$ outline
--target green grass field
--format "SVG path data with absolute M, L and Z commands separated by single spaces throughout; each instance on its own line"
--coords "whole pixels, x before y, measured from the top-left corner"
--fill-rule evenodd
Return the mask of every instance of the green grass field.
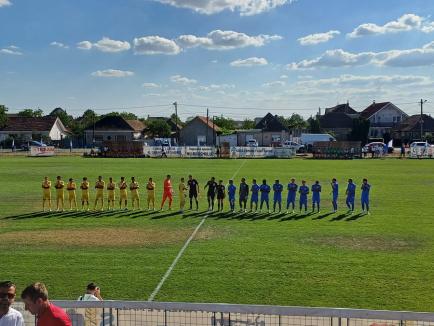
M 89 212 L 41 213 L 41 182 L 45 174 L 53 180 L 58 175 L 79 180 L 86 174 L 93 182 L 100 173 L 105 177 L 136 176 L 141 185 L 151 176 L 157 181 L 157 197 L 160 202 L 163 177 L 170 172 L 177 186 L 180 177 L 192 173 L 202 185 L 211 176 L 228 180 L 239 170 L 235 177 L 237 185 L 241 177 L 273 180 L 278 177 L 285 185 L 290 177 L 307 178 L 309 185 L 316 179 L 323 183 L 322 212 L 314 215 L 242 214 L 213 214 L 209 216 L 156 297 L 157 301 L 179 301 L 240 303 L 429 311 L 434 309 L 432 294 L 434 290 L 434 162 L 410 160 L 319 161 L 309 160 L 219 160 L 87 159 L 76 157 L 41 158 L 1 157 L 0 162 L 0 195 L 0 240 L 1 262 L 0 279 L 15 280 L 20 288 L 39 279 L 47 283 L 52 299 L 76 299 L 89 281 L 98 281 L 105 299 L 146 300 L 154 289 L 187 239 L 206 214 L 205 197 L 200 198 L 201 211 L 180 215 L 173 212 Z M 363 177 L 367 177 L 372 186 L 371 201 L 372 216 L 345 215 L 344 198 L 345 180 L 350 177 L 359 185 Z M 340 213 L 331 215 L 329 180 L 335 176 L 340 183 Z M 360 212 L 359 189 L 356 209 Z M 142 207 L 146 196 L 142 189 Z

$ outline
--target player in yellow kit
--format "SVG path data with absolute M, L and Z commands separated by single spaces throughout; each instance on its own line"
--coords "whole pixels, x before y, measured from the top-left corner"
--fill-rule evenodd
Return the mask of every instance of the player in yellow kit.
M 149 178 L 149 180 L 146 186 L 147 192 L 147 209 L 150 210 L 150 204 L 152 204 L 152 210 L 155 210 L 155 189 L 156 185 L 152 178 Z
M 74 203 L 74 209 L 77 210 L 76 190 L 76 184 L 72 178 L 70 178 L 68 183 L 67 184 L 67 188 L 69 203 L 69 207 L 71 211 L 72 209 L 72 203 Z
M 87 210 L 89 210 L 89 189 L 90 185 L 87 179 L 87 177 L 83 177 L 83 180 L 80 186 L 81 192 L 81 206 L 82 210 L 84 210 L 84 206 L 86 202 Z
M 43 182 L 42 181 L 43 196 L 43 200 L 42 204 L 43 208 L 43 211 L 45 211 L 45 205 L 47 201 L 49 211 L 51 211 L 51 181 L 49 181 L 47 176 L 45 176 Z
M 56 191 L 56 211 L 63 211 L 64 209 L 64 182 L 61 178 L 61 176 L 57 176 L 55 185 Z M 61 210 L 60 208 L 61 205 Z
M 119 209 L 122 209 L 122 203 L 124 203 L 124 209 L 127 210 L 127 190 L 128 186 L 125 180 L 125 177 L 122 176 L 118 185 L 120 197 L 119 205 Z
M 114 210 L 115 197 L 115 193 L 116 183 L 114 182 L 112 177 L 110 177 L 107 185 L 108 197 L 108 210 Z
M 135 207 L 135 202 L 138 210 L 140 210 L 140 200 L 138 191 L 139 187 L 139 185 L 137 181 L 136 182 L 135 177 L 132 177 L 131 180 L 130 188 L 132 201 L 132 207 L 133 211 Z
M 96 210 L 98 202 L 100 201 L 101 202 L 101 206 L 100 210 L 103 211 L 104 209 L 104 193 L 105 183 L 102 179 L 102 176 L 99 176 L 98 179 L 95 184 L 96 194 L 94 206 L 94 210 Z
M 182 177 L 178 188 L 179 190 L 180 209 L 180 213 L 183 213 L 186 200 L 186 192 L 187 188 L 185 183 L 185 179 Z

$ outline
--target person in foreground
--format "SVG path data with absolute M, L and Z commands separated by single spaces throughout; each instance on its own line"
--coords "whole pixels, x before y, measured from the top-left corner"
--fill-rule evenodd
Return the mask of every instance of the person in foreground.
M 24 320 L 22 314 L 18 311 L 12 308 L 11 306 L 14 302 L 16 294 L 16 287 L 14 283 L 10 281 L 4 281 L 0 283 L 0 326 L 24 326 Z
M 64 310 L 58 307 L 51 303 L 48 299 L 48 292 L 46 287 L 43 283 L 37 282 L 30 285 L 23 290 L 21 297 L 25 305 L 25 309 L 37 317 L 37 322 L 36 326 L 72 326 L 71 320 Z

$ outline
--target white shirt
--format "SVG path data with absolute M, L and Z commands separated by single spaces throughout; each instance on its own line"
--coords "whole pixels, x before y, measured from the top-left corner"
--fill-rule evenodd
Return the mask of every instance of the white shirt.
M 10 307 L 8 312 L 7 314 L 0 317 L 0 326 L 24 326 L 24 320 L 22 314 L 18 311 Z
M 84 295 L 79 297 L 78 300 L 79 301 L 100 301 L 97 297 L 91 294 L 84 294 Z M 1 324 L 0 326 L 2 326 Z

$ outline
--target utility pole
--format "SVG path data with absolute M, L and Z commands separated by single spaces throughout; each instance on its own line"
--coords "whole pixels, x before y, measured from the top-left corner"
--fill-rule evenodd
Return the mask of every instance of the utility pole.
M 207 113 L 206 120 L 207 124 L 206 129 L 206 147 L 208 144 L 208 137 L 209 121 L 209 110 L 207 107 Z
M 179 143 L 179 138 L 178 121 L 178 113 L 177 108 L 177 104 L 176 100 L 173 104 L 175 109 L 175 117 L 176 131 L 176 135 L 177 147 Z
M 420 114 L 420 139 L 422 142 L 423 138 L 423 122 L 424 124 L 423 117 L 423 104 L 428 101 L 426 100 L 421 99 L 420 102 L 420 111 L 421 109 Z

